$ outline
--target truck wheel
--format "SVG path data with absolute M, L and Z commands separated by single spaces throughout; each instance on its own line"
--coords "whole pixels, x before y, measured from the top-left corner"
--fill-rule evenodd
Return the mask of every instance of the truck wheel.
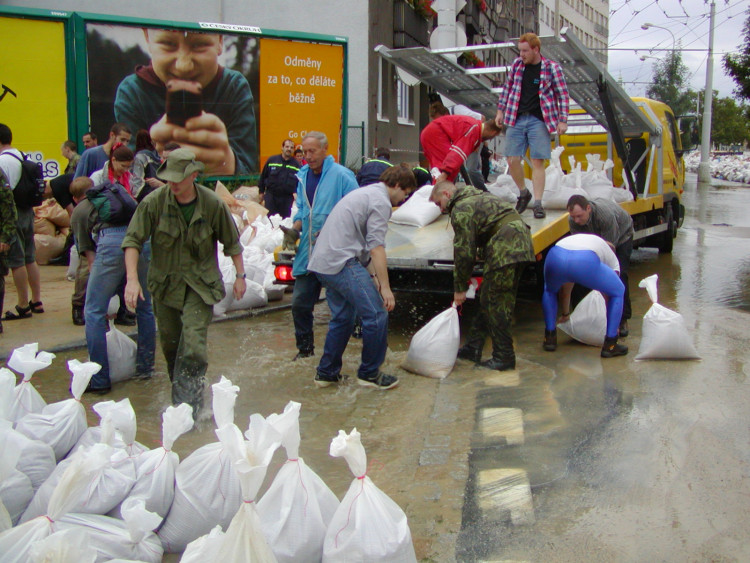
M 665 221 L 667 225 L 667 230 L 662 233 L 662 237 L 658 247 L 659 253 L 671 253 L 673 249 L 673 243 L 676 236 L 677 228 L 677 223 L 674 218 L 673 207 L 670 203 L 666 208 Z

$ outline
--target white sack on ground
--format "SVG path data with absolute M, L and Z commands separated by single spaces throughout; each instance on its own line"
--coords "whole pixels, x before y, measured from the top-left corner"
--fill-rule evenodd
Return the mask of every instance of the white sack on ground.
M 282 444 L 286 451 L 287 461 L 279 470 L 269 488 L 257 504 L 257 509 L 264 534 L 279 563 L 294 563 L 298 561 L 321 561 L 326 530 L 339 504 L 338 499 L 317 474 L 299 456 L 300 435 L 299 424 L 300 403 L 290 401 L 286 406 L 283 413 L 270 415 L 266 420 L 281 434 Z
M 38 440 L 31 439 L 12 428 L 12 424 L 8 421 L 0 421 L 0 433 L 7 436 L 7 447 L 20 452 L 19 458 L 16 464 L 16 469 L 25 474 L 29 479 L 35 492 L 50 475 L 56 467 L 55 453 L 49 445 Z
M 348 436 L 342 429 L 331 442 L 329 454 L 334 457 L 344 457 L 355 478 L 331 521 L 325 537 L 323 563 L 349 563 L 353 561 L 380 561 L 392 563 L 415 563 L 416 559 L 406 515 L 400 507 L 374 484 L 367 474 L 367 461 L 365 451 L 360 440 L 360 435 L 355 428 Z
M 6 420 L 10 421 L 10 417 L 15 399 L 14 393 L 16 382 L 16 378 L 15 374 L 6 368 L 0 367 L 0 421 Z
M 4 532 L 4 531 L 9 529 L 13 526 L 11 518 L 1 499 L 0 502 L 0 533 Z
M 113 323 L 106 335 L 107 353 L 109 368 L 109 376 L 112 384 L 124 381 L 130 379 L 135 375 L 136 367 L 137 345 L 135 341 L 116 328 Z
M 592 290 L 583 298 L 572 312 L 568 321 L 559 324 L 558 328 L 576 340 L 585 344 L 593 346 L 602 346 L 606 336 L 607 315 L 605 299 L 599 291 Z
M 224 534 L 220 526 L 215 526 L 209 533 L 190 542 L 181 556 L 180 563 L 201 563 L 218 561 L 218 554 L 220 549 Z
M 265 306 L 267 304 L 268 300 L 266 293 L 262 285 L 251 280 L 247 280 L 245 293 L 240 300 L 233 299 L 228 306 L 227 311 L 246 310 L 253 308 Z
M 700 359 L 682 315 L 659 304 L 657 286 L 659 276 L 655 274 L 644 279 L 639 283 L 639 287 L 646 289 L 653 304 L 643 317 L 642 336 L 636 360 L 657 359 Z
M 179 463 L 179 457 L 172 449 L 174 441 L 193 427 L 192 408 L 185 402 L 176 407 L 169 405 L 162 416 L 162 447 L 144 452 L 135 458 L 136 472 L 136 481 L 127 498 L 109 514 L 122 519 L 122 506 L 130 499 L 140 499 L 144 501 L 146 510 L 157 515 L 163 520 L 169 511 L 174 497 L 175 472 Z
M 455 364 L 460 343 L 460 331 L 458 314 L 456 307 L 452 306 L 434 317 L 412 337 L 407 355 L 401 367 L 406 370 L 424 376 L 442 379 L 448 376 Z
M 440 216 L 441 212 L 439 208 L 429 200 L 433 187 L 431 186 L 425 186 L 415 191 L 409 199 L 393 212 L 390 221 L 397 224 L 401 224 L 419 227 L 423 227 L 433 222 Z
M 23 381 L 16 386 L 14 394 L 14 401 L 9 418 L 13 423 L 27 414 L 41 412 L 46 403 L 30 382 L 33 375 L 38 371 L 50 365 L 55 355 L 44 351 L 38 352 L 38 343 L 30 343 L 14 350 L 7 364 L 13 370 L 23 375 Z
M 149 449 L 135 440 L 137 429 L 137 424 L 135 412 L 128 397 L 116 402 L 112 400 L 95 403 L 91 408 L 101 417 L 100 425 L 96 427 L 91 427 L 86 430 L 68 455 L 68 458 L 80 448 L 85 446 L 89 447 L 99 443 L 104 443 L 115 448 L 123 449 L 131 457 L 136 457 Z
M 207 533 L 217 524 L 226 529 L 242 503 L 242 496 L 239 478 L 225 445 L 220 442 L 205 445 L 196 450 L 180 463 L 175 473 L 175 494 L 171 508 L 158 534 L 165 551 L 169 553 L 176 553 L 184 550 L 188 543 Z M 239 388 L 222 376 L 220 383 L 212 385 L 213 395 L 213 413 L 218 428 L 233 423 L 234 413 L 234 406 Z
M 247 442 L 236 425 L 231 424 L 217 430 L 217 436 L 227 448 L 240 480 L 243 501 L 233 518 L 222 540 L 218 555 L 217 561 L 233 561 L 251 563 L 275 563 L 276 559 L 263 533 L 255 502 L 258 491 L 263 482 L 269 464 L 275 451 L 281 443 L 281 436 L 259 413 L 250 416 L 250 426 L 245 435 Z
M 44 539 L 35 543 L 30 549 L 29 556 L 29 563 L 96 563 L 98 554 L 89 544 L 89 536 L 84 529 L 72 528 L 62 531 L 56 532 Z
M 91 377 L 101 369 L 100 365 L 94 362 L 82 363 L 75 359 L 68 361 L 68 367 L 72 374 L 70 390 L 74 398 L 47 405 L 43 408 L 42 412 L 29 414 L 17 421 L 16 430 L 30 438 L 39 440 L 50 445 L 54 451 L 56 460 L 62 460 L 75 445 L 87 427 L 86 412 L 81 400 L 82 395 L 90 381 Z
M 7 433 L 0 433 L 0 470 L 0 500 L 6 509 L 13 524 L 17 523 L 34 496 L 34 492 L 31 482 L 27 476 L 15 468 L 21 452 L 10 447 Z

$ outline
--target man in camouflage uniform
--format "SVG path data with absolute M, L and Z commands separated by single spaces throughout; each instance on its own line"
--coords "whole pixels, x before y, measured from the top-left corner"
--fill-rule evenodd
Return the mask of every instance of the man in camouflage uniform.
M 13 195 L 10 185 L 3 172 L 0 170 L 0 311 L 3 310 L 5 291 L 5 277 L 9 271 L 6 260 L 10 245 L 16 235 L 16 231 L 17 213 Z M 3 331 L 2 323 L 0 320 L 0 335 Z
M 515 356 L 512 337 L 510 330 L 520 276 L 525 266 L 535 260 L 529 228 L 513 208 L 493 195 L 470 186 L 457 187 L 449 181 L 436 183 L 430 199 L 440 207 L 442 212 L 450 214 L 454 233 L 454 302 L 460 306 L 464 301 L 476 260 L 478 248 L 484 249 L 483 281 L 480 294 L 480 310 L 470 330 L 464 346 L 459 350 L 458 357 L 474 361 L 483 367 L 496 370 L 510 370 L 515 368 Z M 482 351 L 487 334 L 492 339 L 493 351 L 491 359 L 481 363 Z

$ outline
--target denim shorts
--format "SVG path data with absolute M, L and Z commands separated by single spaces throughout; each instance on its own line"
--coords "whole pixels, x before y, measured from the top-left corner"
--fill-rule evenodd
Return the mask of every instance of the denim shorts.
M 526 154 L 527 147 L 530 151 L 530 159 L 549 159 L 551 156 L 551 139 L 545 123 L 532 115 L 526 114 L 517 118 L 515 126 L 511 127 L 506 125 L 506 135 L 504 149 L 504 155 L 507 157 L 522 157 Z
M 18 216 L 16 227 L 16 236 L 10 247 L 6 260 L 9 268 L 16 269 L 35 262 L 34 223 L 34 212 L 32 208 L 17 208 Z

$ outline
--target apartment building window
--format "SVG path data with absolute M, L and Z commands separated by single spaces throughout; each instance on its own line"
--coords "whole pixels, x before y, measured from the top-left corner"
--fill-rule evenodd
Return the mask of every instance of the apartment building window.
M 414 124 L 413 117 L 413 104 L 412 88 L 399 79 L 397 82 L 397 97 L 398 119 L 398 123 L 412 125 Z
M 387 106 L 390 81 L 389 78 L 389 65 L 382 57 L 378 57 L 378 79 L 377 102 L 377 119 L 383 121 L 389 121 L 388 117 Z

